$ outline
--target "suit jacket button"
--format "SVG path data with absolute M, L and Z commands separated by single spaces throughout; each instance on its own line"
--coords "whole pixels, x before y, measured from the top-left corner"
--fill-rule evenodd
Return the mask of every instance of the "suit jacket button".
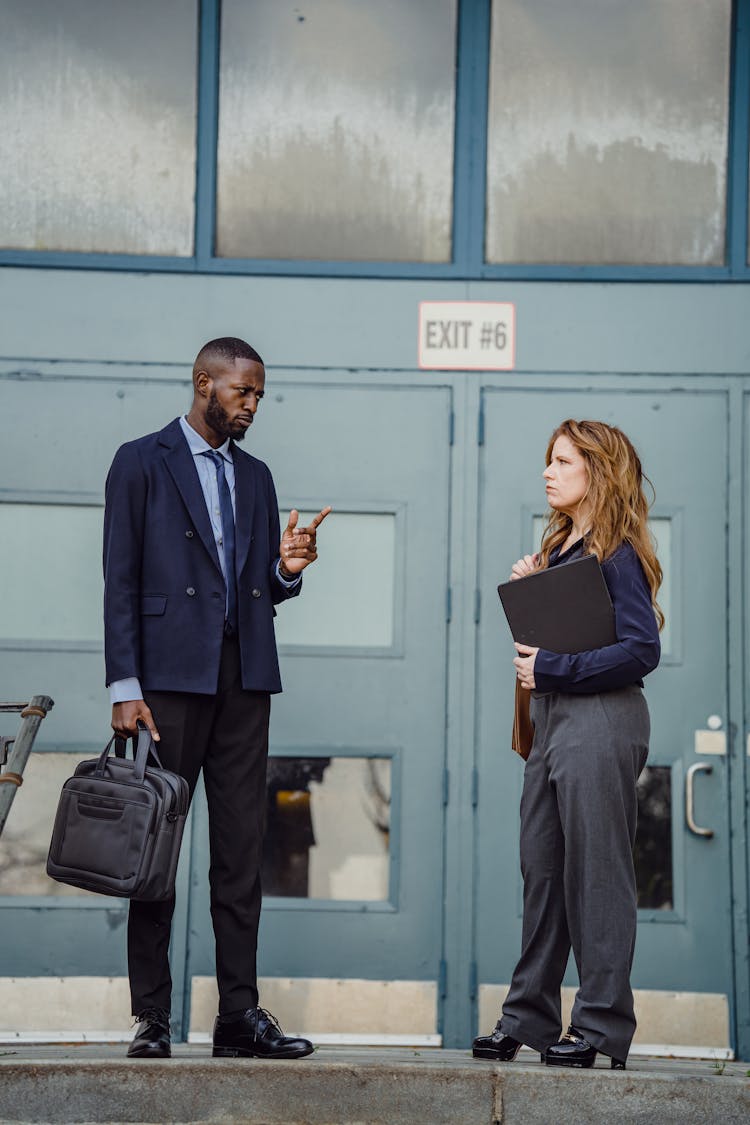
M 186 594 L 191 597 L 193 597 L 196 593 L 195 589 L 191 586 L 189 586 L 186 590 Z
M 256 588 L 254 588 L 251 592 L 252 597 L 257 599 L 261 597 L 261 593 L 260 589 Z
M 193 530 L 189 529 L 185 531 L 185 536 L 189 539 L 193 538 L 194 534 Z

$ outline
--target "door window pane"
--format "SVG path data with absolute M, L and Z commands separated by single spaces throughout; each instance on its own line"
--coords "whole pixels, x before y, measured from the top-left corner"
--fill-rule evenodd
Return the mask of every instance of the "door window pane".
M 325 533 L 325 566 L 310 567 L 304 574 L 304 595 L 288 607 L 281 608 L 276 619 L 277 643 L 286 646 L 390 648 L 394 643 L 396 579 L 396 516 L 390 513 L 347 513 L 333 511 L 320 533 Z M 302 513 L 298 526 L 308 525 L 313 513 Z M 352 544 L 356 544 L 356 574 L 352 573 Z
M 0 597 L 0 641 L 15 640 L 39 642 L 72 641 L 101 642 L 103 634 L 102 613 L 103 582 L 101 569 L 102 511 L 101 507 L 36 504 L 0 504 L 0 542 L 3 546 L 3 577 L 5 589 L 14 591 L 13 597 Z
M 665 517 L 650 517 L 649 526 L 656 540 L 657 556 L 663 572 L 662 583 L 657 596 L 657 600 L 665 618 L 665 624 L 660 636 L 662 657 L 673 655 L 673 552 L 672 519 Z
M 451 246 L 456 0 L 359 0 L 223 0 L 222 19 L 218 167 L 217 252 L 220 256 L 267 258 L 345 260 L 450 261 Z
M 262 878 L 264 894 L 339 900 L 386 900 L 389 892 L 389 850 L 391 795 L 391 771 L 389 758 L 269 757 L 267 793 L 267 819 Z
M 55 815 L 62 785 L 73 774 L 78 763 L 91 755 L 31 752 L 23 773 L 23 784 L 16 792 L 0 841 L 0 895 L 47 895 L 51 896 L 86 895 L 85 891 L 51 880 L 46 873 L 46 863 Z M 11 728 L 2 728 L 0 733 L 11 735 L 17 730 L 17 720 Z
M 684 264 L 720 265 L 724 259 L 729 55 L 731 0 L 493 0 L 492 15 L 490 95 L 488 138 L 486 259 L 490 262 Z
M 672 830 L 672 812 L 671 771 L 669 767 L 647 767 L 641 773 L 638 783 L 638 825 L 634 853 L 638 907 L 642 909 L 673 909 Z
M 0 0 L 0 159 L 4 181 L 3 206 L 0 210 L 0 246 L 34 250 L 114 252 L 190 256 L 193 244 L 197 33 L 197 0 L 96 0 Z

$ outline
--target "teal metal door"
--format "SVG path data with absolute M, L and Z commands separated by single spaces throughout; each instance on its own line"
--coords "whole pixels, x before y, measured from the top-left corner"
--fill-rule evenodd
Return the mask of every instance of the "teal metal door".
M 125 971 L 125 930 L 127 902 L 67 888 L 46 878 L 45 861 L 59 789 L 79 760 L 100 753 L 110 734 L 110 709 L 103 679 L 101 541 L 104 480 L 115 449 L 126 439 L 165 424 L 190 402 L 189 382 L 170 368 L 70 364 L 7 373 L 0 380 L 0 444 L 3 468 L 0 495 L 0 537 L 4 552 L 4 591 L 0 608 L 0 695 L 7 699 L 25 699 L 37 692 L 48 693 L 56 704 L 40 731 L 0 844 L 0 926 L 13 936 L 4 959 L 4 972 L 13 976 L 119 978 Z M 95 1026 L 96 1014 L 71 1008 L 69 1030 Z M 121 1019 L 127 1023 L 127 1001 L 123 995 Z
M 308 514 L 330 503 L 334 510 L 319 531 L 319 561 L 305 573 L 302 597 L 278 608 L 277 627 L 285 692 L 272 702 L 267 841 L 259 957 L 260 977 L 355 979 L 425 982 L 432 988 L 435 1032 L 442 940 L 443 820 L 446 658 L 451 395 L 446 388 L 321 382 L 292 375 L 270 379 L 265 400 L 247 443 L 250 450 L 270 463 L 278 490 L 283 524 L 291 505 Z M 213 976 L 214 956 L 207 887 L 208 844 L 206 808 L 201 796 L 194 809 L 185 996 L 193 979 Z
M 537 549 L 545 504 L 541 475 L 548 436 L 565 417 L 599 418 L 621 427 L 634 440 L 657 493 L 652 518 L 666 579 L 659 599 L 667 618 L 661 666 L 645 682 L 653 729 L 648 767 L 641 779 L 639 835 L 636 851 L 640 908 L 633 988 L 731 995 L 731 915 L 726 742 L 727 715 L 726 544 L 728 399 L 720 390 L 644 390 L 642 381 L 628 391 L 599 380 L 577 390 L 483 391 L 484 443 L 481 452 L 481 506 L 479 526 L 479 581 L 483 608 L 478 635 L 478 724 L 477 767 L 480 781 L 477 832 L 476 956 L 481 1018 L 494 1021 L 502 990 L 491 986 L 508 984 L 520 947 L 521 885 L 518 863 L 518 811 L 524 763 L 509 748 L 513 690 L 512 645 L 494 588 L 520 554 Z M 565 985 L 577 983 L 572 960 Z

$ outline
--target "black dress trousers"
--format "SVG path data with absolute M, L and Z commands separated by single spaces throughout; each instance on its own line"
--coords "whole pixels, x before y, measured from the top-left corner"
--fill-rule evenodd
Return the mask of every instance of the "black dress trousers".
M 191 798 L 202 767 L 208 807 L 210 850 L 210 901 L 216 948 L 216 964 L 220 1014 L 258 1006 L 256 961 L 257 937 L 261 903 L 260 867 L 265 815 L 270 693 L 246 691 L 242 689 L 239 646 L 235 638 L 224 638 L 217 695 L 174 692 L 143 692 L 162 738 L 157 747 L 164 767 L 182 775 L 189 783 Z M 171 982 L 168 953 L 175 896 L 160 902 L 131 901 L 128 924 L 128 960 L 133 1015 L 152 1007 L 171 1009 Z

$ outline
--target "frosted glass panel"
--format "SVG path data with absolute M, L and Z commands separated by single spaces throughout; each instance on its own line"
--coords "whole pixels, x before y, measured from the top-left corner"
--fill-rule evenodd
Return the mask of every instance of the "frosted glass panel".
M 673 527 L 671 518 L 661 517 L 652 517 L 649 521 L 649 525 L 656 541 L 657 547 L 657 555 L 663 571 L 663 580 L 657 598 L 660 607 L 665 616 L 665 625 L 660 636 L 663 656 L 671 655 L 673 650 Z
M 547 518 L 542 515 L 535 515 L 533 518 L 533 524 L 532 543 L 529 548 L 529 552 L 533 553 L 539 550 L 541 544 L 544 531 L 547 522 Z
M 326 519 L 319 532 L 319 561 L 305 570 L 301 597 L 279 607 L 276 622 L 277 641 L 284 645 L 375 647 L 390 647 L 394 642 L 394 610 L 396 542 L 396 517 L 392 514 L 334 513 Z M 300 515 L 300 526 L 310 521 L 311 513 Z
M 0 542 L 3 554 L 3 588 L 7 595 L 0 598 L 0 639 L 17 639 L 35 641 L 103 641 L 102 613 L 103 585 L 101 558 L 103 509 L 96 507 L 48 505 L 0 504 Z
M 92 756 L 63 753 L 33 753 L 29 757 L 23 774 L 24 782 L 14 798 L 0 842 L 0 895 L 48 895 L 53 896 L 86 895 L 87 892 L 58 883 L 46 875 L 46 863 L 57 805 L 63 783 L 74 773 L 76 765 L 81 761 Z M 13 716 L 13 724 L 7 727 L 0 725 L 0 733 L 10 735 L 17 732 L 17 717 Z M 1 721 L 10 716 L 0 716 Z
M 491 262 L 679 264 L 722 264 L 724 255 L 730 21 L 731 0 L 494 0 L 492 11 L 490 99 L 488 135 L 486 259 Z
M 4 549 L 3 574 L 7 589 L 14 590 L 15 597 L 0 599 L 0 639 L 23 639 L 35 641 L 102 641 L 102 613 L 103 581 L 101 572 L 102 508 L 55 505 L 0 504 L 0 541 Z M 279 608 L 276 629 L 278 643 L 289 645 L 388 647 L 394 644 L 396 517 L 392 514 L 333 513 L 320 530 L 321 562 L 305 570 L 303 596 Z M 356 568 L 352 564 L 352 544 L 356 544 Z M 312 513 L 302 514 L 300 522 L 309 522 Z
M 451 250 L 456 0 L 295 0 L 223 0 L 222 20 L 218 171 L 217 253 L 222 256 L 273 258 L 426 261 L 449 261 Z
M 389 850 L 391 807 L 391 764 L 389 759 L 270 757 L 268 762 L 267 817 L 262 879 L 264 894 L 340 900 L 385 900 L 389 891 Z
M 184 255 L 192 254 L 195 153 L 197 0 L 23 0 L 0 0 L 0 164 L 3 169 L 3 205 L 0 211 L 0 246 L 22 249 Z

